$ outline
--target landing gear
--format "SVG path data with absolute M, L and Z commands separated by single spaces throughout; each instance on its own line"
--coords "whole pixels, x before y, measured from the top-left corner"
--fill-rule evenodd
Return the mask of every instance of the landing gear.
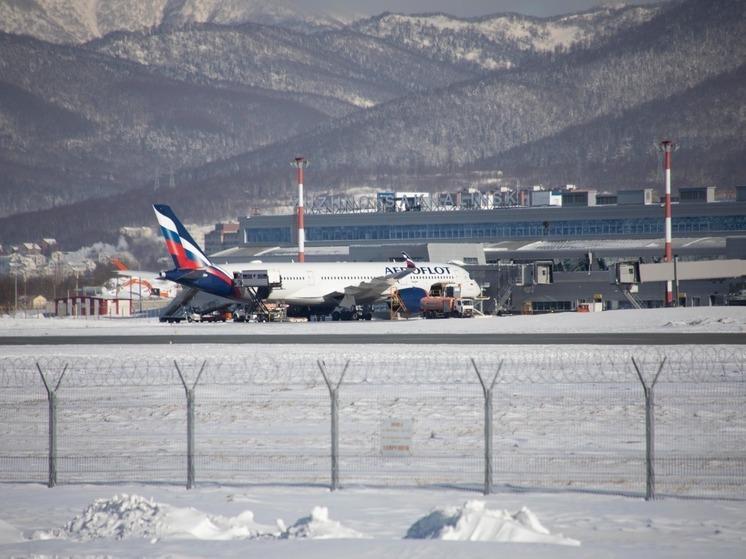
M 334 321 L 342 320 L 343 321 L 362 320 L 371 321 L 373 316 L 371 307 L 367 305 L 363 307 L 359 305 L 351 308 L 343 308 L 339 307 L 331 313 L 331 319 Z

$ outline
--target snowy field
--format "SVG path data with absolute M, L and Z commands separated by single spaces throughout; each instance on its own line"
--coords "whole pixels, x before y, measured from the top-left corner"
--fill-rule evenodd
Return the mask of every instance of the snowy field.
M 172 325 L 160 323 L 155 319 L 63 318 L 22 318 L 0 317 L 0 336 L 88 335 L 179 334 L 246 334 L 255 335 L 288 334 L 379 334 L 448 333 L 532 333 L 580 332 L 584 333 L 647 332 L 746 332 L 746 307 L 699 307 L 695 308 L 624 310 L 596 313 L 563 313 L 529 316 L 520 315 L 499 317 L 490 316 L 471 319 L 427 320 L 416 318 L 395 321 L 379 320 L 369 322 L 273 323 L 264 324 L 250 323 L 191 323 Z
M 644 449 L 642 393 L 629 359 L 637 354 L 651 375 L 664 352 L 671 351 L 659 392 L 658 449 L 661 459 L 687 451 L 694 456 L 714 450 L 743 459 L 746 423 L 743 401 L 744 346 L 661 348 L 566 346 L 544 350 L 518 346 L 389 346 L 384 353 L 375 346 L 77 346 L 3 346 L 1 360 L 27 364 L 33 377 L 0 400 L 14 404 L 0 411 L 0 454 L 27 450 L 40 456 L 40 471 L 28 473 L 36 483 L 0 483 L 0 557 L 33 556 L 289 557 L 492 557 L 502 554 L 519 557 L 742 557 L 746 546 L 746 499 L 684 499 L 670 476 L 692 476 L 694 485 L 682 490 L 697 495 L 697 471 L 670 471 L 661 463 L 662 499 L 649 503 L 639 498 L 644 481 L 640 459 Z M 162 324 L 149 320 L 0 319 L 0 335 L 192 333 L 429 332 L 742 332 L 746 326 L 746 309 L 721 307 L 508 317 L 468 320 L 301 324 Z M 60 486 L 45 488 L 46 398 L 33 366 L 38 360 L 54 382 L 64 362 L 72 366 L 60 389 L 60 454 L 136 447 L 143 456 L 174 455 L 163 483 L 149 483 L 149 470 L 117 471 L 117 463 L 93 486 L 90 471 L 60 471 Z M 198 462 L 196 489 L 183 489 L 184 392 L 170 364 L 177 358 L 191 380 L 203 358 L 209 362 L 197 392 L 197 451 L 256 449 L 272 434 L 272 448 L 300 455 L 287 476 L 268 468 L 264 485 L 244 483 L 246 470 L 216 473 Z M 425 487 L 399 487 L 402 473 L 394 471 L 368 485 L 361 481 L 386 462 L 375 458 L 382 412 L 397 417 L 417 417 L 412 437 L 428 460 L 416 460 Z M 495 475 L 496 495 L 481 497 L 482 395 L 468 359 L 471 355 L 491 375 L 502 358 L 508 361 L 496 393 L 495 440 L 499 471 L 510 465 L 511 479 Z M 342 461 L 342 489 L 334 492 L 319 486 L 328 482 L 329 399 L 315 360 L 324 359 L 334 375 L 352 360 L 340 397 L 343 457 L 362 447 L 362 461 Z M 578 455 L 595 457 L 606 453 L 614 458 L 609 462 L 566 460 L 521 463 L 525 457 Z M 597 473 L 619 472 L 619 489 L 592 491 Z M 681 383 L 689 363 L 698 363 L 697 380 L 717 373 L 718 383 Z M 227 373 L 235 363 L 252 364 L 249 388 L 239 386 L 243 376 Z M 280 363 L 291 371 L 284 382 L 261 372 Z M 581 480 L 573 489 L 546 482 L 554 478 Z M 449 453 L 468 458 L 456 468 L 441 459 Z M 724 485 L 724 496 L 745 494 Z M 130 375 L 128 382 L 110 381 L 118 375 Z M 553 362 L 553 374 L 540 371 Z
M 297 557 L 327 559 L 358 557 L 439 559 L 512 557 L 541 558 L 680 558 L 684 557 L 739 558 L 746 547 L 746 502 L 664 500 L 651 502 L 625 497 L 573 494 L 500 493 L 487 497 L 451 490 L 388 490 L 352 489 L 334 492 L 316 488 L 265 487 L 248 489 L 227 486 L 201 487 L 191 491 L 167 486 L 67 486 L 50 489 L 37 485 L 1 485 L 0 490 L 0 557 L 249 557 L 278 558 Z M 472 499 L 484 500 L 486 513 L 460 516 L 450 530 L 438 530 L 451 507 L 461 507 Z M 418 532 L 433 539 L 404 539 L 414 524 L 430 515 L 430 529 Z M 137 507 L 125 498 L 113 499 L 123 494 L 140 496 L 149 501 Z M 452 541 L 460 537 L 483 541 Z M 526 507 L 531 516 L 519 514 Z M 320 509 L 327 508 L 326 522 Z M 287 535 L 280 539 L 282 525 Z M 105 501 L 94 507 L 97 498 Z

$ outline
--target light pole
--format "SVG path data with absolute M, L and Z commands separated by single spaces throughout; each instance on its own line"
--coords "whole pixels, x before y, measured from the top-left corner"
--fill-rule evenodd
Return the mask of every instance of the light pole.
M 664 262 L 672 262 L 672 226 L 671 203 L 671 153 L 676 150 L 678 146 L 670 140 L 662 140 L 657 148 L 663 153 L 663 164 L 665 175 L 664 221 L 665 245 Z M 672 281 L 668 280 L 666 284 L 665 306 L 669 307 L 673 305 Z
M 304 206 L 303 185 L 304 175 L 303 171 L 309 164 L 308 160 L 301 156 L 298 156 L 289 164 L 297 169 L 298 196 L 297 219 L 298 241 L 298 262 L 305 262 L 304 249 L 305 240 L 304 221 Z

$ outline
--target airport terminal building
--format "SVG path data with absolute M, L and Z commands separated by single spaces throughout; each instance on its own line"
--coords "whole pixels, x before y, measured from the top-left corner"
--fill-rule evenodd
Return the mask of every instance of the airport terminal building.
M 457 261 L 464 264 L 485 289 L 486 313 L 500 307 L 515 312 L 528 309 L 537 312 L 575 309 L 580 301 L 602 300 L 606 308 L 663 305 L 664 290 L 659 283 L 641 285 L 634 295 L 623 293 L 613 275 L 613 264 L 624 261 L 657 262 L 663 257 L 664 218 L 662 206 L 650 188 L 603 197 L 591 191 L 545 192 L 530 194 L 509 207 L 474 202 L 426 207 L 413 196 L 386 206 L 348 209 L 311 211 L 305 215 L 306 261 L 376 261 L 398 259 L 403 249 L 416 260 Z M 674 253 L 680 260 L 746 259 L 746 187 L 737 188 L 736 200 L 716 201 L 713 187 L 679 189 L 677 202 L 673 204 L 672 232 Z M 206 237 L 207 252 L 214 254 L 217 262 L 262 261 L 289 261 L 296 257 L 297 233 L 295 214 L 242 217 L 237 224 L 219 224 Z M 745 287 L 740 277 L 729 280 L 691 281 L 679 287 L 682 305 L 727 304 L 729 296 Z M 537 262 L 549 267 L 548 282 L 535 277 Z

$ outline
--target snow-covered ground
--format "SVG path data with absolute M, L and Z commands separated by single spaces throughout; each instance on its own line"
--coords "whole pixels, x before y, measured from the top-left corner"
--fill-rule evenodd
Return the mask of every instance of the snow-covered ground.
M 317 557 L 327 559 L 350 557 L 561 557 L 741 557 L 746 547 L 746 500 L 696 500 L 666 496 L 658 501 L 577 490 L 498 487 L 492 496 L 450 488 L 388 488 L 345 485 L 351 473 L 343 461 L 343 488 L 335 493 L 314 485 L 286 485 L 223 485 L 209 482 L 206 467 L 198 470 L 196 489 L 159 483 L 74 485 L 75 475 L 61 471 L 61 485 L 48 490 L 42 483 L 0 483 L 0 556 Z M 99 447 L 101 439 L 129 448 L 139 443 L 143 452 L 180 452 L 184 433 L 183 388 L 148 376 L 133 376 L 146 391 L 134 396 L 105 381 L 108 371 L 131 373 L 130 363 L 150 363 L 153 371 L 172 358 L 190 361 L 187 377 L 204 357 L 210 364 L 197 392 L 197 444 L 252 448 L 258 435 L 275 434 L 279 445 L 315 445 L 324 456 L 328 451 L 328 395 L 316 369 L 316 359 L 326 359 L 333 373 L 351 356 L 354 360 L 341 394 L 342 447 L 364 440 L 375 447 L 379 411 L 420 418 L 413 435 L 415 444 L 440 445 L 478 457 L 481 450 L 481 393 L 472 376 L 469 355 L 484 359 L 491 373 L 499 356 L 491 346 L 419 348 L 391 345 L 383 358 L 380 347 L 288 346 L 15 346 L 2 347 L 2 358 L 46 365 L 65 362 L 94 365 L 71 371 L 60 389 L 60 452 Z M 417 320 L 367 323 L 201 324 L 164 325 L 151 320 L 0 319 L 0 335 L 196 333 L 270 333 L 561 332 L 742 332 L 746 327 L 746 308 L 715 307 L 432 321 Z M 572 454 L 572 449 L 593 453 L 608 451 L 638 461 L 643 449 L 641 392 L 627 363 L 623 384 L 586 382 L 572 387 L 513 380 L 498 388 L 496 445 L 514 452 Z M 742 407 L 734 407 L 743 395 L 727 388 L 743 374 L 743 347 L 737 346 L 674 348 L 679 364 L 668 363 L 665 375 L 675 375 L 681 363 L 710 361 L 726 384 L 663 386 L 659 394 L 660 455 L 681 448 L 696 451 L 738 442 L 728 453 L 742 454 L 746 420 Z M 564 373 L 595 378 L 600 364 L 625 363 L 641 348 L 568 346 L 545 356 L 535 348 L 504 346 L 498 350 L 530 377 L 532 365 L 565 360 Z M 290 384 L 265 386 L 269 393 L 254 394 L 249 406 L 235 379 L 222 386 L 212 364 L 234 361 L 299 364 L 301 354 L 307 363 Z M 33 395 L 4 416 L 0 442 L 17 450 L 33 439 L 32 451 L 44 457 L 46 398 L 34 384 Z M 392 393 L 390 379 L 410 372 L 423 354 L 421 375 L 431 382 L 470 374 L 468 384 L 456 384 L 447 392 L 408 379 Z M 365 366 L 386 361 L 388 381 L 378 385 Z M 622 489 L 639 495 L 641 479 L 636 473 Z M 328 455 L 318 470 L 321 484 L 328 480 Z M 15 429 L 16 409 L 33 413 Z M 647 353 L 646 372 L 653 372 L 655 355 Z M 479 463 L 468 473 L 479 487 Z M 460 353 L 457 370 L 447 356 Z M 505 394 L 512 398 L 510 408 L 502 409 Z M 316 464 L 307 463 L 308 475 L 316 475 Z M 105 401 L 125 400 L 113 409 Z M 119 479 L 137 479 L 131 471 Z M 280 402 L 265 413 L 263 405 Z
M 500 493 L 486 497 L 452 490 L 386 490 L 352 489 L 333 492 L 317 488 L 262 487 L 257 488 L 201 487 L 190 491 L 168 486 L 67 486 L 50 489 L 34 485 L 1 485 L 0 490 L 0 556 L 229 557 L 301 557 L 330 559 L 353 557 L 410 558 L 494 557 L 499 556 L 543 558 L 578 557 L 679 558 L 683 557 L 740 558 L 746 545 L 746 502 L 660 500 L 652 503 L 625 497 L 573 494 Z M 408 535 L 435 539 L 407 539 Z
M 746 332 L 746 306 L 624 310 L 595 313 L 561 313 L 529 316 L 521 315 L 498 317 L 489 316 L 470 319 L 428 320 L 417 318 L 394 321 L 349 322 L 241 323 L 183 323 L 175 325 L 160 323 L 155 319 L 65 318 L 22 318 L 0 317 L 0 336 L 88 335 L 179 334 L 213 334 L 217 333 L 261 335 L 270 334 L 379 334 L 448 333 L 538 333 L 577 332 L 583 333 L 650 332 Z

